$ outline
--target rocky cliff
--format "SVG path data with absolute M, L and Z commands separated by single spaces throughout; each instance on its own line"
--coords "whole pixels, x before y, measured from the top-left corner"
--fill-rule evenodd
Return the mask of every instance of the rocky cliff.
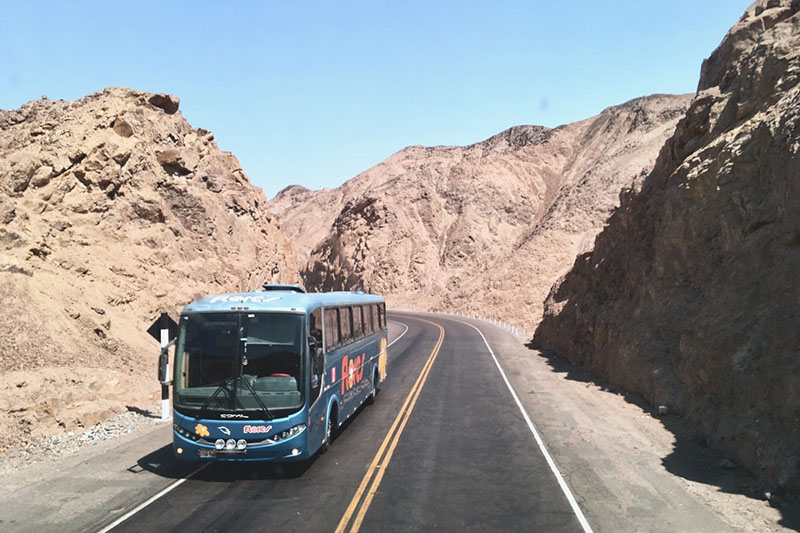
M 314 191 L 295 186 L 283 190 L 269 204 L 294 244 L 300 263 L 308 257 L 302 276 L 308 288 L 324 290 L 361 288 L 386 295 L 391 306 L 469 311 L 532 327 L 541 315 L 542 303 L 552 283 L 569 268 L 576 254 L 590 245 L 613 207 L 618 203 L 620 187 L 636 187 L 652 166 L 658 152 L 689 103 L 691 96 L 653 95 L 610 108 L 590 119 L 553 129 L 521 125 L 467 147 L 408 147 L 335 189 Z M 533 276 L 529 265 L 537 265 Z
M 624 193 L 621 205 L 597 239 L 593 252 L 580 255 L 568 275 L 552 288 L 535 341 L 591 368 L 601 375 L 643 395 L 655 405 L 664 404 L 694 423 L 709 442 L 772 483 L 800 490 L 800 284 L 800 18 L 798 0 L 762 0 L 752 5 L 703 65 L 697 94 L 645 180 L 640 194 Z
M 177 97 L 111 88 L 73 102 L 36 100 L 15 111 L 0 111 L 0 321 L 4 325 L 0 330 L 0 446 L 97 422 L 131 406 L 148 406 L 159 389 L 155 376 L 158 346 L 144 331 L 162 309 L 173 313 L 198 294 L 256 288 L 266 281 L 294 281 L 287 244 L 267 209 L 263 191 L 252 186 L 233 155 L 219 150 L 210 131 L 192 128 L 181 114 Z

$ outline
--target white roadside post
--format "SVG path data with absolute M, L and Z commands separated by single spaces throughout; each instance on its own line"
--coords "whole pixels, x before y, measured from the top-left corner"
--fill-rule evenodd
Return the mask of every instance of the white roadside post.
M 166 421 L 170 420 L 169 388 L 171 384 L 169 368 L 169 357 L 168 348 L 173 342 L 177 335 L 178 326 L 166 312 L 162 312 L 159 318 L 157 318 L 147 331 L 154 339 L 160 342 L 161 347 L 158 365 L 158 378 L 161 385 L 161 421 Z
M 161 388 L 161 421 L 167 421 L 170 419 L 169 396 L 169 386 L 162 381 Z M 160 329 L 160 340 L 162 351 L 167 351 L 169 344 L 169 330 L 165 323 L 162 316 L 162 329 Z M 170 368 L 168 355 L 167 357 L 166 366 L 166 377 L 170 375 L 169 367 Z

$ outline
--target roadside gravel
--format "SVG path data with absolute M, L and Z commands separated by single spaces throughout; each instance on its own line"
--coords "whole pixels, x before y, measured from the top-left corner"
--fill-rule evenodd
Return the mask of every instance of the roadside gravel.
M 130 434 L 141 428 L 155 426 L 159 420 L 158 407 L 145 411 L 130 411 L 123 413 L 112 419 L 103 421 L 83 430 L 65 432 L 64 434 L 37 439 L 26 445 L 13 445 L 7 448 L 0 456 L 0 478 L 5 477 L 20 469 L 32 464 L 56 460 L 72 455 L 82 449 L 87 447 L 94 446 L 102 442 Z

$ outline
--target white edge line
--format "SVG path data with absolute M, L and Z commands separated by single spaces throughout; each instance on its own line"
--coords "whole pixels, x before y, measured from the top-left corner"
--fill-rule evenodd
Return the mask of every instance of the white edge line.
M 195 470 L 186 476 L 178 480 L 147 500 L 98 532 L 99 533 L 106 533 L 114 528 L 132 516 L 151 504 L 165 495 L 208 466 L 211 463 L 205 463 Z
M 391 321 L 404 326 L 405 330 L 397 337 L 387 345 L 387 348 L 391 346 L 401 338 L 405 335 L 409 328 L 406 324 L 395 320 L 391 320 Z
M 479 328 L 469 323 L 458 320 L 449 319 L 471 327 L 477 331 L 482 338 L 494 361 L 501 375 L 513 397 L 549 466 L 565 496 L 569 502 L 585 533 L 592 533 L 592 529 L 581 510 L 574 496 L 564 480 L 557 466 L 547 450 L 540 436 L 509 381 L 498 360 L 484 335 Z

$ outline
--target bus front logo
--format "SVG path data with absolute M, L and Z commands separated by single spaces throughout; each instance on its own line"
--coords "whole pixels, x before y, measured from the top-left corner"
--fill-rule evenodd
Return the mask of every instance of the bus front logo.
M 267 426 L 259 425 L 261 426 L 246 425 L 243 427 L 243 431 L 245 434 L 250 433 L 268 433 L 272 429 L 271 425 Z
M 228 436 L 232 435 L 231 434 L 230 430 L 227 427 L 223 426 L 219 426 L 218 429 L 224 434 Z

